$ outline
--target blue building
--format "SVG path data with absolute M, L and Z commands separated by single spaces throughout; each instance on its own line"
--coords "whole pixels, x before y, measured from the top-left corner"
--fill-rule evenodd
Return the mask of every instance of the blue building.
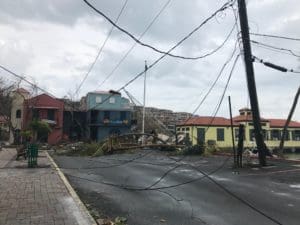
M 129 100 L 121 96 L 120 92 L 111 91 L 107 92 L 99 91 L 89 92 L 86 98 L 87 120 L 88 127 L 89 133 L 89 137 L 93 140 L 100 141 L 113 134 L 121 134 L 130 132 L 131 125 L 132 107 Z

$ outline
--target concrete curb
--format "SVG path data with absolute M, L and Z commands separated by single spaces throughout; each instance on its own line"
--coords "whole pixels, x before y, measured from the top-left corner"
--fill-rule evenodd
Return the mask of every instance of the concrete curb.
M 67 179 L 55 162 L 52 157 L 51 157 L 47 151 L 45 151 L 46 155 L 57 172 L 59 176 L 65 185 L 68 190 L 68 191 L 81 211 L 83 212 L 90 223 L 89 225 L 97 225 L 97 223 L 88 210 L 75 191 L 72 187 Z M 84 224 L 87 225 L 89 224 Z

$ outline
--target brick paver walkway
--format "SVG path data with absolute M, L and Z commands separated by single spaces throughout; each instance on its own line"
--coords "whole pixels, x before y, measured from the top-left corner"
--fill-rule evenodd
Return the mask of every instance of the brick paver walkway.
M 51 168 L 49 159 L 46 157 L 45 153 L 41 153 L 38 161 L 40 168 L 26 168 L 27 164 L 26 160 L 15 161 L 15 149 L 5 149 L 0 152 L 0 225 L 85 225 L 89 225 L 90 223 L 85 214 L 75 202 L 69 193 L 67 189 L 55 170 Z

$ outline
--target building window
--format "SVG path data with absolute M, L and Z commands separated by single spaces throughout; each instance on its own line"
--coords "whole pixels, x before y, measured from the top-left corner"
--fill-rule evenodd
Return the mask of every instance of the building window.
M 281 134 L 280 130 L 271 130 L 271 140 L 280 140 Z
M 217 141 L 224 141 L 224 129 L 222 128 L 217 128 Z
M 91 110 L 90 115 L 90 122 L 93 123 L 97 123 L 98 121 L 98 111 L 94 110 Z
M 39 119 L 39 110 L 37 109 L 33 109 L 32 116 L 33 114 L 32 118 L 33 116 L 33 119 Z
M 251 141 L 255 141 L 255 134 L 254 129 L 249 129 L 249 140 Z
M 190 131 L 190 130 L 189 126 L 187 129 L 186 127 L 186 131 Z
M 109 103 L 114 104 L 115 102 L 115 98 L 114 97 L 110 97 L 109 99 Z
M 177 127 L 177 131 L 180 131 L 182 129 L 178 128 Z
M 300 130 L 296 130 L 292 131 L 292 139 L 295 141 L 300 141 Z
M 19 109 L 17 110 L 16 111 L 16 118 L 21 118 L 21 110 Z
M 127 119 L 126 116 L 126 112 L 125 111 L 121 111 L 120 114 L 120 120 L 122 121 Z
M 235 128 L 237 129 L 234 129 L 234 132 L 235 140 L 238 140 L 239 138 L 239 129 Z
M 268 131 L 264 129 L 263 128 L 262 132 L 264 139 L 265 140 L 269 140 L 268 133 Z
M 50 120 L 54 121 L 55 119 L 55 113 L 54 109 L 49 109 L 47 113 L 47 119 Z
M 289 133 L 291 133 L 287 130 L 285 134 L 285 138 L 283 138 L 287 141 L 291 140 L 290 139 L 290 137 Z
M 100 96 L 96 96 L 96 100 L 95 98 L 96 103 L 101 103 L 102 101 L 102 97 Z
M 105 111 L 104 114 L 104 119 L 106 120 L 110 120 L 110 111 Z

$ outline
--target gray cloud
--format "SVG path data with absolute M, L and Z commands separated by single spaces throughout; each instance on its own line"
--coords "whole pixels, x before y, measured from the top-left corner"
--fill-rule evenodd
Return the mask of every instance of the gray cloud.
M 0 63 L 5 65 L 17 72 L 32 75 L 41 86 L 61 97 L 78 85 L 93 61 L 111 26 L 111 25 L 85 5 L 82 0 L 54 0 L 50 1 L 22 0 L 13 1 L 5 0 L 0 2 L 0 27 L 1 31 L 0 44 Z M 148 90 L 147 101 L 149 105 L 181 111 L 192 111 L 211 84 L 232 50 L 236 34 L 235 32 L 228 43 L 216 54 L 203 60 L 193 61 L 184 61 L 167 57 L 152 69 L 148 71 Z M 167 50 L 226 1 L 188 1 L 172 0 L 167 8 L 149 30 L 142 40 L 160 48 Z M 300 6 L 297 0 L 248 0 L 250 28 L 252 32 L 269 33 L 289 36 L 300 37 L 299 23 L 300 17 Z M 288 111 L 297 88 L 300 82 L 300 75 L 286 74 L 275 71 L 260 64 L 255 63 L 255 70 L 259 100 L 262 114 L 268 117 L 285 117 Z M 232 11 L 228 10 L 224 14 L 220 14 L 179 47 L 173 53 L 196 56 L 207 52 L 218 46 L 224 39 L 233 25 L 234 19 Z M 84 95 L 88 91 L 95 90 L 97 86 L 114 67 L 134 42 L 130 38 L 115 29 L 89 77 L 83 86 L 80 94 Z M 166 1 L 157 0 L 151 1 L 129 0 L 124 12 L 119 21 L 119 25 L 129 30 L 136 36 L 140 35 Z M 117 89 L 141 71 L 145 60 L 150 64 L 161 55 L 137 45 L 112 77 L 103 85 L 102 89 Z M 227 95 L 231 94 L 235 115 L 238 109 L 247 105 L 247 89 L 243 64 L 240 60 L 230 83 Z M 268 50 L 252 45 L 253 53 L 259 57 L 289 68 L 299 68 L 299 58 Z M 205 116 L 211 114 L 220 97 L 230 70 L 230 65 L 198 113 Z M 124 1 L 116 0 L 89 1 L 112 18 L 116 17 Z M 300 52 L 300 42 L 287 41 L 253 36 L 255 40 L 291 49 Z M 142 99 L 143 81 L 142 77 L 127 88 L 138 98 Z M 228 116 L 227 102 L 224 101 L 220 110 L 220 115 Z M 294 117 L 300 120 L 300 111 L 298 106 Z M 0 76 L 8 76 L 3 71 Z

